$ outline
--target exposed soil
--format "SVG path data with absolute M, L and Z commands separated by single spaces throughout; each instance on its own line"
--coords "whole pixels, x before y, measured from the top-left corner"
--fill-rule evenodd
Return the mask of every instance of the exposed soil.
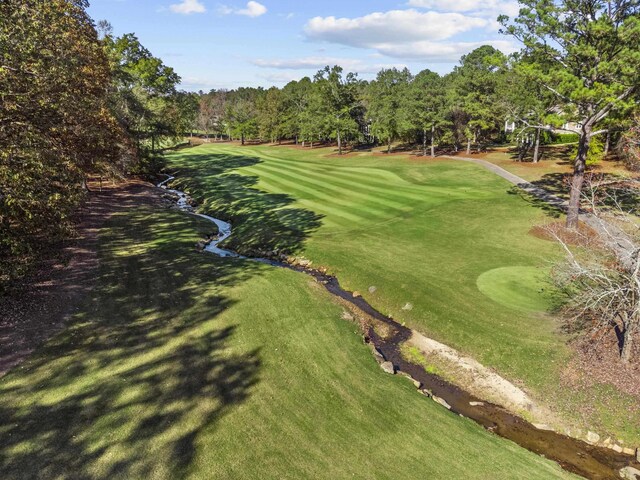
M 525 392 L 510 382 L 470 357 L 465 356 L 451 347 L 426 337 L 418 332 L 414 331 L 406 344 L 415 347 L 426 357 L 436 357 L 437 361 L 449 363 L 447 371 L 455 372 L 455 376 L 464 381 L 464 385 L 468 385 L 469 391 L 487 400 L 504 406 L 513 411 L 521 410 L 530 411 L 534 409 L 534 403 Z
M 564 222 L 555 222 L 542 225 L 537 225 L 531 228 L 529 232 L 534 237 L 555 242 L 558 238 L 568 245 L 586 248 L 602 248 L 603 246 L 598 233 L 588 225 L 580 220 L 577 230 L 567 229 Z
M 104 183 L 100 192 L 98 182 L 91 182 L 88 199 L 79 212 L 75 238 L 69 240 L 31 275 L 23 281 L 23 285 L 6 296 L 0 298 L 0 376 L 19 364 L 40 345 L 63 328 L 69 318 L 80 306 L 85 297 L 93 288 L 98 266 L 97 245 L 99 229 L 112 214 L 143 204 L 159 204 L 161 198 L 158 190 L 147 183 L 139 180 L 129 180 L 118 184 Z
M 636 360 L 626 364 L 620 360 L 618 339 L 612 328 L 606 331 L 594 334 L 589 338 L 577 341 L 573 344 L 576 354 L 565 370 L 563 376 L 563 381 L 573 388 L 580 389 L 598 384 L 608 384 L 614 386 L 617 390 L 637 398 L 638 402 L 635 414 L 640 414 L 640 361 L 637 360 L 640 356 L 640 346 L 636 343 L 633 356 Z

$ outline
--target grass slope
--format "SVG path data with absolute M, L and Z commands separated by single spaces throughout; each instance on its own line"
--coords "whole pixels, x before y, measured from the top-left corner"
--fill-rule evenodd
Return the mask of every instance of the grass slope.
M 194 251 L 193 242 L 211 228 L 199 219 L 174 211 L 159 211 L 146 207 L 113 217 L 101 237 L 101 274 L 94 294 L 66 331 L 55 338 L 28 362 L 0 380 L 0 478 L 148 478 L 159 479 L 192 478 L 513 478 L 532 479 L 569 478 L 559 467 L 489 433 L 420 396 L 406 379 L 383 374 L 352 325 L 340 319 L 340 307 L 332 303 L 327 293 L 303 275 L 246 261 L 218 258 Z
M 231 218 L 236 228 L 230 247 L 239 248 L 260 244 L 300 251 L 319 265 L 328 266 L 348 289 L 359 291 L 382 312 L 423 331 L 532 386 L 538 386 L 557 376 L 556 365 L 562 363 L 567 353 L 554 321 L 542 313 L 549 305 L 544 296 L 534 299 L 541 312 L 533 312 L 494 300 L 509 295 L 507 282 L 484 286 L 495 295 L 486 295 L 477 287 L 477 280 L 486 272 L 505 267 L 544 267 L 557 253 L 552 243 L 529 235 L 530 226 L 544 221 L 544 214 L 511 191 L 510 184 L 478 166 L 448 161 L 413 161 L 403 157 L 363 156 L 325 158 L 326 151 L 302 152 L 291 148 L 215 146 L 206 145 L 170 156 L 170 166 L 178 170 L 182 184 L 204 202 L 202 209 Z M 298 224 L 291 226 L 291 218 L 300 219 Z
M 233 221 L 234 233 L 227 241 L 230 248 L 276 250 L 301 254 L 330 269 L 347 289 L 358 291 L 380 311 L 466 353 L 526 387 L 534 395 L 556 405 L 558 411 L 577 424 L 636 443 L 640 430 L 640 418 L 630 421 L 605 412 L 629 410 L 637 403 L 633 398 L 622 394 L 613 396 L 598 387 L 589 387 L 580 394 L 590 400 L 586 403 L 569 388 L 562 389 L 561 372 L 571 355 L 556 320 L 545 312 L 554 300 L 542 274 L 561 253 L 555 244 L 529 234 L 531 227 L 545 222 L 555 213 L 524 197 L 506 181 L 479 166 L 465 162 L 365 153 L 336 157 L 330 149 L 305 150 L 288 147 L 209 144 L 168 155 L 169 167 L 178 174 L 180 185 L 199 200 L 201 210 Z

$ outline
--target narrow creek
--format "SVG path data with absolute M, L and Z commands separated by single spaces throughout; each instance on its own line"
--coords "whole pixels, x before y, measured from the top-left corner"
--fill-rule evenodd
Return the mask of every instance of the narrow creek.
M 361 297 L 356 297 L 341 287 L 337 278 L 313 269 L 262 258 L 248 258 L 231 251 L 219 248 L 219 244 L 231 235 L 232 228 L 231 224 L 207 215 L 196 213 L 187 194 L 178 190 L 171 189 L 166 185 L 176 178 L 167 174 L 167 179 L 158 185 L 178 198 L 177 205 L 181 210 L 208 220 L 216 224 L 220 234 L 205 247 L 206 251 L 222 257 L 234 257 L 268 264 L 276 267 L 285 268 L 310 275 L 330 293 L 348 304 L 360 314 L 376 323 L 386 325 L 390 332 L 383 337 L 371 326 L 365 334 L 365 342 L 372 344 L 386 361 L 390 361 L 397 372 L 403 372 L 421 384 L 419 390 L 445 400 L 452 412 L 470 418 L 490 431 L 544 457 L 555 461 L 566 470 L 593 480 L 619 479 L 621 470 L 626 467 L 640 468 L 640 464 L 632 457 L 607 448 L 591 445 L 583 441 L 548 430 L 536 428 L 533 424 L 499 406 L 478 398 L 437 376 L 429 373 L 420 365 L 404 358 L 400 350 L 401 345 L 411 337 L 412 331 L 379 312 Z

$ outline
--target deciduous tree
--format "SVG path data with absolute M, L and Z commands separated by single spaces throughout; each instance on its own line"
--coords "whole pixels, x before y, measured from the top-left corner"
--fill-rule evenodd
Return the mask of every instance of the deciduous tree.
M 388 154 L 391 150 L 391 143 L 397 138 L 403 130 L 402 121 L 407 117 L 400 112 L 405 105 L 411 79 L 411 75 L 408 69 L 400 70 L 393 68 L 381 70 L 374 81 L 370 82 L 366 91 L 368 115 L 371 120 L 371 128 L 372 134 L 386 142 Z

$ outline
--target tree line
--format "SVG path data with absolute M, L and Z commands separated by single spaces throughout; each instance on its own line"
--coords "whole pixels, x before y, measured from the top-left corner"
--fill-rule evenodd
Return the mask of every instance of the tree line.
M 313 77 L 290 82 L 282 88 L 240 88 L 236 90 L 214 90 L 198 95 L 199 108 L 195 124 L 196 129 L 215 138 L 237 139 L 243 143 L 249 139 L 274 142 L 288 140 L 306 146 L 333 141 L 341 154 L 346 145 L 381 143 L 390 151 L 394 142 L 420 143 L 425 154 L 435 155 L 436 147 L 446 145 L 455 150 L 466 149 L 494 140 L 504 134 L 505 110 L 500 105 L 501 90 L 505 77 L 507 57 L 491 46 L 483 46 L 464 56 L 452 73 L 442 76 L 427 69 L 414 76 L 406 69 L 382 69 L 372 82 L 359 79 L 357 73 L 347 73 L 339 66 L 326 66 Z
M 337 66 L 324 68 L 313 77 L 291 82 L 281 89 L 243 88 L 200 93 L 196 126 L 205 133 L 239 139 L 244 144 L 249 137 L 273 142 L 287 139 L 306 145 L 327 141 L 335 142 L 341 155 L 345 143 L 383 143 L 390 152 L 393 141 L 420 142 L 424 155 L 435 155 L 437 146 L 468 152 L 494 141 L 516 141 L 520 147 L 520 160 L 530 153 L 535 163 L 540 157 L 540 143 L 563 131 L 577 143 L 567 225 L 576 229 L 585 169 L 589 158 L 608 151 L 633 126 L 633 113 L 637 110 L 640 81 L 640 3 L 636 0 L 612 2 L 597 0 L 566 0 L 558 3 L 541 0 L 521 0 L 520 14 L 513 20 L 501 15 L 502 33 L 518 40 L 522 45 L 520 52 L 507 56 L 490 46 L 483 46 L 462 57 L 452 72 L 443 76 L 429 70 L 413 75 L 406 69 L 382 69 L 373 81 L 367 82 Z M 623 149 L 624 157 L 630 150 L 627 146 Z
M 271 89 L 249 88 L 196 94 L 178 91 L 180 76 L 142 45 L 133 33 L 116 38 L 107 23 L 94 24 L 86 11 L 87 0 L 7 0 L 0 3 L 0 261 L 4 280 L 25 269 L 38 247 L 68 233 L 73 212 L 85 194 L 88 175 L 116 176 L 157 170 L 159 158 L 155 153 L 171 139 L 196 127 L 207 135 L 231 137 L 242 142 L 256 138 L 275 142 L 288 139 L 311 147 L 319 142 L 334 141 L 341 155 L 346 145 L 381 143 L 390 151 L 394 142 L 420 143 L 424 155 L 435 155 L 438 148 L 469 151 L 495 141 L 517 141 L 522 155 L 539 160 L 539 144 L 562 130 L 578 140 L 567 225 L 575 229 L 586 163 L 589 155 L 623 137 L 625 155 L 637 151 L 628 133 L 637 104 L 640 79 L 640 8 L 638 0 L 607 2 L 599 0 L 521 0 L 521 12 L 514 20 L 501 16 L 502 32 L 520 41 L 523 49 L 509 57 L 488 45 L 464 55 L 451 73 L 442 76 L 427 69 L 413 76 L 408 70 L 383 69 L 373 81 L 365 81 L 337 66 L 323 68 L 314 76 Z
M 114 177 L 145 171 L 153 165 L 155 146 L 185 130 L 184 122 L 197 108 L 191 95 L 176 90 L 181 77 L 151 54 L 132 34 L 114 37 L 108 24 L 103 22 L 97 28 L 87 13 L 85 0 L 6 0 L 0 3 L 0 287 L 26 271 L 42 248 L 69 235 L 73 225 L 72 217 L 87 188 L 87 178 L 92 175 Z

